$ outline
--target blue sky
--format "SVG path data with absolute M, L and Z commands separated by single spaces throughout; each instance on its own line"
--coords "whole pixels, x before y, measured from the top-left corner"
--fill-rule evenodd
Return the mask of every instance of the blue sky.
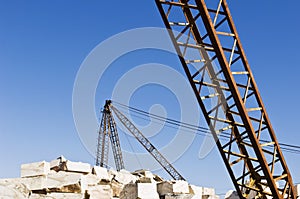
M 0 156 L 2 160 L 0 167 L 0 177 L 19 177 L 19 166 L 23 163 L 45 160 L 51 160 L 62 154 L 72 160 L 94 163 L 94 159 L 80 140 L 74 124 L 72 110 L 72 95 L 74 82 L 78 71 L 84 59 L 99 43 L 116 34 L 133 28 L 152 27 L 164 27 L 159 14 L 153 1 L 69 1 L 48 0 L 42 1 L 12 1 L 0 1 L 0 68 L 0 90 L 1 94 L 0 103 Z M 298 100 L 300 96 L 298 86 L 298 75 L 300 71 L 299 49 L 300 39 L 300 30 L 298 25 L 300 18 L 298 14 L 299 1 L 291 0 L 283 3 L 278 1 L 255 1 L 230 1 L 231 11 L 263 99 L 280 142 L 298 145 L 300 137 L 298 130 L 299 111 Z M 216 149 L 202 161 L 198 157 L 199 146 L 202 142 L 203 137 L 196 137 L 192 145 L 180 159 L 174 164 L 191 183 L 205 186 L 216 187 L 218 193 L 224 193 L 232 186 L 222 161 Z M 105 99 L 111 96 L 111 89 L 119 77 L 134 66 L 142 64 L 155 62 L 171 66 L 180 73 L 183 72 L 176 57 L 164 52 L 147 50 L 140 52 L 133 52 L 115 61 L 99 83 L 95 98 L 95 110 L 100 118 L 99 111 Z M 168 117 L 178 118 L 177 102 L 170 92 L 156 85 L 141 87 L 132 97 L 129 104 L 148 111 L 152 104 L 163 104 L 168 112 Z M 287 161 L 295 181 L 300 183 L 300 173 L 298 167 L 300 163 L 299 155 L 285 153 Z M 152 139 L 159 145 L 163 145 L 168 136 L 164 135 Z M 129 145 L 120 131 L 124 149 L 129 149 Z M 139 150 L 139 145 L 132 140 L 133 145 Z M 135 120 L 141 125 L 146 122 Z M 165 131 L 172 132 L 171 128 Z

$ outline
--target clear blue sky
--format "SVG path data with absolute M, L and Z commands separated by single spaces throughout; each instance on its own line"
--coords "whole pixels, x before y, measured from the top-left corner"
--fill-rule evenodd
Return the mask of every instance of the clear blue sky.
M 124 1 L 63 1 L 53 0 L 5 1 L 1 0 L 0 5 L 0 90 L 1 94 L 0 103 L 0 156 L 1 160 L 0 171 L 0 177 L 19 177 L 19 166 L 23 163 L 45 160 L 51 160 L 62 154 L 72 160 L 94 163 L 94 159 L 81 142 L 76 130 L 72 113 L 72 91 L 77 72 L 86 56 L 102 41 L 120 32 L 134 28 L 149 27 L 164 27 L 153 0 L 142 1 L 138 0 Z M 280 142 L 299 145 L 300 136 L 298 124 L 299 120 L 298 113 L 300 109 L 298 105 L 300 95 L 298 91 L 300 67 L 299 50 L 300 34 L 298 9 L 300 5 L 300 1 L 290 0 L 285 2 L 266 0 L 268 1 L 230 1 L 231 11 L 263 99 Z M 216 149 L 202 161 L 198 157 L 199 146 L 202 142 L 202 137 L 197 137 L 189 150 L 174 164 L 189 181 L 195 184 L 217 188 L 217 193 L 224 193 L 232 186 L 227 173 Z M 156 62 L 169 65 L 182 73 L 179 62 L 176 58 L 164 53 L 145 51 L 126 55 L 114 63 L 110 71 L 103 76 L 104 80 L 100 82 L 97 90 L 95 108 L 99 116 L 99 109 L 111 94 L 109 89 L 120 75 L 119 66 L 128 69 L 133 66 L 146 63 Z M 133 96 L 130 105 L 147 110 L 155 103 L 166 104 L 166 109 L 172 111 L 166 116 L 177 119 L 176 100 L 169 102 L 171 94 L 157 86 L 141 87 Z M 299 155 L 285 153 L 287 161 L 295 181 L 300 183 L 300 174 L 299 169 L 300 160 Z M 128 148 L 126 141 L 121 140 L 124 146 Z M 160 141 L 154 137 L 153 142 Z

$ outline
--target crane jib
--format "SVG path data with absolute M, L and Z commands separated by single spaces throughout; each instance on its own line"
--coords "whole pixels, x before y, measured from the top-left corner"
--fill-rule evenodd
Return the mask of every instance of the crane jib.
M 233 21 L 226 0 L 155 0 L 157 7 L 170 36 L 182 65 L 197 99 L 209 127 L 214 136 L 220 153 L 235 187 L 240 198 L 249 198 L 253 197 L 266 198 L 270 196 L 274 198 L 296 198 L 292 178 L 266 111 L 259 92 Z M 226 140 L 219 140 L 217 135 L 228 132 L 231 136 Z M 267 143 L 262 141 L 267 139 Z

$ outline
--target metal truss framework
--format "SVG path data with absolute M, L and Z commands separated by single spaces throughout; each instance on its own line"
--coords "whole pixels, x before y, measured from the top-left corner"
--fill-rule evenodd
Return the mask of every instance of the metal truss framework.
M 116 108 L 111 104 L 110 106 L 113 111 L 119 120 L 127 129 L 140 143 L 155 159 L 165 170 L 173 179 L 178 180 L 184 180 L 183 176 L 173 167 L 170 163 L 159 151 L 136 127 L 131 121 Z
M 261 198 L 266 198 L 270 196 L 274 198 L 296 198 L 291 176 L 264 106 L 255 81 L 231 16 L 226 0 L 155 0 L 160 13 L 185 71 L 209 126 L 228 171 L 240 198 L 251 198 L 255 196 Z M 218 139 L 219 135 L 227 137 L 226 139 Z
M 109 105 L 110 101 L 106 101 L 103 112 L 102 113 L 102 117 L 100 125 L 100 129 L 98 135 L 98 139 L 96 155 L 96 165 L 99 166 L 104 167 L 108 167 L 108 163 L 109 143 L 111 142 L 113 154 L 114 156 L 115 164 L 117 171 L 121 171 L 120 170 L 125 168 L 124 165 L 120 143 L 116 126 L 114 119 L 112 115 L 111 110 Z

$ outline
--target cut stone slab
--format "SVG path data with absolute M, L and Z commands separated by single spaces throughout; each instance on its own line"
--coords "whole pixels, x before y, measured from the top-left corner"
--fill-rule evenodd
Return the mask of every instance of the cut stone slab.
M 10 199 L 14 198 L 19 199 L 24 199 L 29 197 L 30 191 L 25 185 L 19 182 L 16 182 L 11 179 L 1 179 L 0 182 L 0 191 L 1 195 L 0 198 L 3 199 Z
M 154 183 L 131 183 L 133 184 L 129 184 L 125 185 L 120 195 L 120 199 L 159 199 L 159 196 L 156 189 L 156 184 Z
M 28 188 L 28 189 L 32 191 L 35 190 L 42 190 L 46 188 L 47 184 L 47 176 L 38 176 L 34 177 L 26 178 L 21 178 L 19 179 L 21 183 L 25 184 Z
M 193 195 L 192 199 L 202 199 L 202 195 L 203 191 L 202 189 L 204 188 L 193 185 L 189 185 L 190 194 L 194 194 Z
M 112 190 L 110 185 L 98 185 L 94 186 L 89 186 L 88 191 L 89 199 L 111 199 L 113 194 Z
M 165 181 L 157 184 L 157 190 L 160 196 L 166 195 L 169 194 L 189 194 L 189 186 L 187 182 L 182 180 L 178 180 L 176 181 Z
M 65 198 L 70 199 L 84 199 L 85 197 L 85 195 L 84 194 L 72 193 L 51 193 L 49 194 L 45 194 L 47 195 L 41 194 L 34 194 L 30 195 L 29 199 L 67 199 Z
M 78 162 L 74 162 L 67 160 L 67 161 L 62 163 L 62 165 L 63 165 L 61 169 L 64 171 L 71 172 L 82 173 L 86 174 L 91 173 L 91 165 L 87 163 Z
M 24 184 L 30 191 L 35 190 L 41 190 L 45 189 L 46 185 L 46 181 L 47 177 L 45 176 L 35 176 L 37 177 L 23 178 L 16 178 L 4 179 L 0 179 L 0 183 L 20 184 Z
M 47 180 L 46 187 L 52 192 L 57 192 L 76 193 L 85 193 L 85 190 L 87 190 L 87 185 L 86 176 L 83 175 L 78 173 L 73 173 L 61 171 L 60 171 L 56 173 L 52 173 L 47 176 Z
M 45 161 L 41 161 L 43 162 L 38 162 L 26 164 L 22 164 L 21 167 L 21 178 L 26 177 L 43 176 L 41 175 L 45 176 L 49 174 L 50 170 L 50 163 Z
M 109 174 L 106 168 L 101 167 L 97 166 L 94 166 L 92 169 L 92 173 L 101 179 L 101 181 L 111 181 L 110 176 L 109 178 Z

